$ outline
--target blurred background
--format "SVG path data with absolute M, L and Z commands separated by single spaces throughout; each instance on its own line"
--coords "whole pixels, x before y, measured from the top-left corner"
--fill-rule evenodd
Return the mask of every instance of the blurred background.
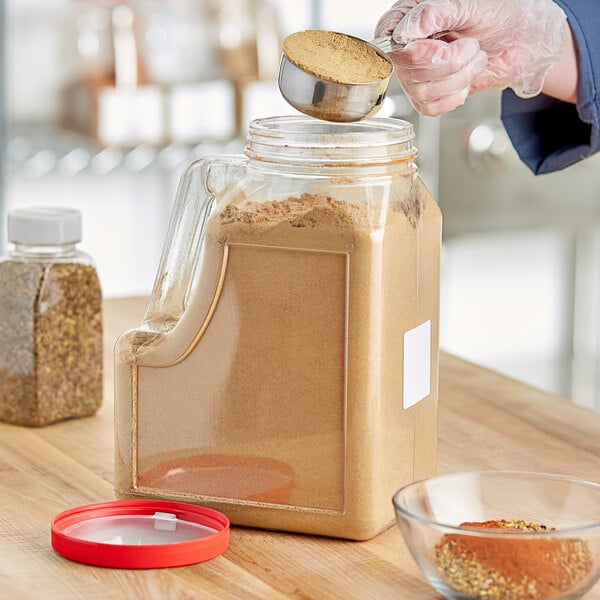
M 248 123 L 253 118 L 293 112 L 279 94 L 276 83 L 280 43 L 287 33 L 306 28 L 332 29 L 371 39 L 377 21 L 392 0 L 191 0 L 0 0 L 1 53 L 0 88 L 0 135 L 2 154 L 0 178 L 1 246 L 6 251 L 5 214 L 10 209 L 31 204 L 76 207 L 83 212 L 83 250 L 94 256 L 106 298 L 150 293 L 179 177 L 190 160 L 207 154 L 241 152 Z M 380 115 L 400 117 L 415 124 L 421 174 L 441 205 L 444 218 L 441 348 L 542 388 L 571 397 L 576 403 L 600 410 L 600 158 L 589 160 L 560 173 L 536 178 L 520 163 L 499 122 L 499 94 L 491 93 L 471 98 L 463 107 L 440 119 L 420 118 L 412 109 L 395 82 Z

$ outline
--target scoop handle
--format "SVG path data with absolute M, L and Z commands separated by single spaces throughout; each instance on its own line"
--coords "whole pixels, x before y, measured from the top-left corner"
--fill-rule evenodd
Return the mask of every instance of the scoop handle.
M 372 45 L 376 47 L 385 53 L 388 53 L 404 49 L 408 43 L 416 40 L 412 39 L 406 39 L 399 41 L 394 40 L 391 35 L 386 36 L 382 36 L 374 39 L 369 42 Z M 445 37 L 450 32 L 446 31 L 440 31 L 425 39 L 439 39 Z

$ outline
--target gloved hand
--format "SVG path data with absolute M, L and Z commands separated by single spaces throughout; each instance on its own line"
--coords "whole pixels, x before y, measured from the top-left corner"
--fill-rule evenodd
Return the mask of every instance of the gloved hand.
M 554 63 L 559 60 L 566 29 L 564 12 L 551 0 L 399 0 L 381 18 L 376 28 L 375 37 L 390 35 L 398 42 L 410 40 L 406 47 L 390 54 L 397 75 L 405 92 L 416 110 L 422 114 L 438 116 L 463 104 L 468 96 L 492 88 L 503 89 L 509 87 L 518 95 L 525 98 L 537 95 L 541 90 L 546 74 Z M 440 32 L 447 32 L 442 39 L 425 39 Z

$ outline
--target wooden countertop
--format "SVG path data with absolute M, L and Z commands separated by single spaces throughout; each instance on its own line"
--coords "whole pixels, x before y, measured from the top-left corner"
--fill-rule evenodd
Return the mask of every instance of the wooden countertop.
M 105 403 L 97 415 L 33 430 L 0 423 L 0 599 L 166 599 L 216 598 L 235 599 L 386 599 L 403 600 L 439 598 L 425 581 L 405 547 L 397 526 L 366 542 L 350 542 L 299 535 L 233 528 L 228 552 L 210 562 L 174 569 L 139 571 L 96 568 L 68 561 L 55 553 L 50 545 L 50 521 L 55 514 L 74 505 L 113 499 L 113 373 L 112 352 L 117 336 L 140 321 L 146 306 L 145 299 L 133 298 L 105 301 Z M 441 355 L 439 472 L 443 473 L 479 469 L 509 469 L 553 472 L 600 481 L 600 415 L 576 406 L 566 400 L 447 355 Z M 600 600 L 600 583 L 585 598 Z

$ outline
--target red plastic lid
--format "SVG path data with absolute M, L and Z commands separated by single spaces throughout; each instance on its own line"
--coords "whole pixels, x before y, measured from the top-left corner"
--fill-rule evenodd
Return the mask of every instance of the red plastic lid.
M 108 502 L 89 504 L 65 510 L 54 517 L 51 524 L 51 540 L 53 548 L 61 555 L 74 561 L 104 567 L 138 569 L 174 567 L 193 564 L 209 560 L 220 555 L 228 548 L 230 523 L 226 516 L 213 509 L 186 503 L 155 500 L 118 500 Z

